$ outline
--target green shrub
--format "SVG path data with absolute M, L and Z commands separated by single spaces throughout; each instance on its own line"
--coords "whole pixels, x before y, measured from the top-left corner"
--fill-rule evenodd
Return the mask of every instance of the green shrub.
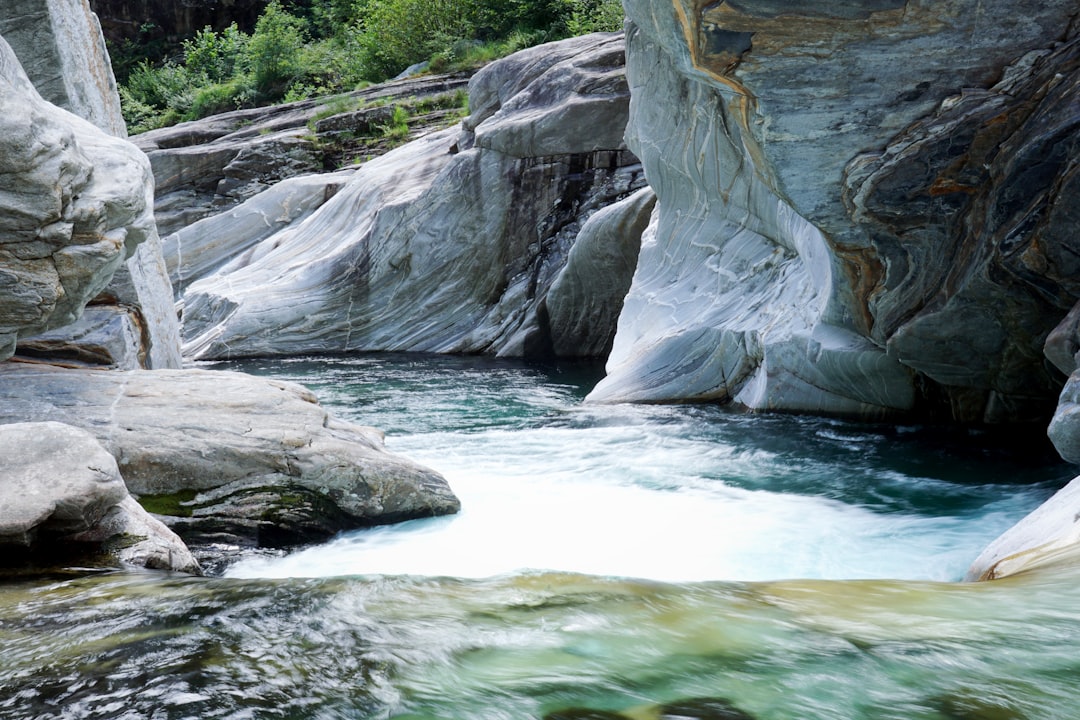
M 204 76 L 208 82 L 217 84 L 228 83 L 247 71 L 249 66 L 248 50 L 249 36 L 242 33 L 234 22 L 219 34 L 207 27 L 197 33 L 194 38 L 184 42 L 185 66 L 191 74 Z
M 303 21 L 285 11 L 278 0 L 271 0 L 257 22 L 255 30 L 247 44 L 248 58 L 253 76 L 255 89 L 260 99 L 274 101 L 281 99 L 290 85 L 298 79 L 301 73 L 301 52 L 305 44 L 304 27 Z

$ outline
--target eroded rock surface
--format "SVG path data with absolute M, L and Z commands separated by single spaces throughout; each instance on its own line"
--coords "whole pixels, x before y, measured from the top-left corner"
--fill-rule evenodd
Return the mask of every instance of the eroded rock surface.
M 966 576 L 966 580 L 989 580 L 998 579 L 1037 568 L 1065 563 L 1074 564 L 1080 561 L 1080 478 L 1074 480 L 1039 507 L 991 543 L 972 564 Z
M 5 551 L 4 565 L 30 558 L 53 565 L 68 562 L 125 565 L 197 573 L 200 567 L 179 538 L 137 505 L 129 495 L 114 458 L 90 432 L 58 422 L 32 422 L 0 425 L 0 479 L 0 545 Z
M 1066 2 L 1041 3 L 1018 13 L 1013 5 L 962 0 L 923 7 L 897 2 L 832 4 L 826 7 L 734 2 L 660 4 L 629 1 L 628 65 L 633 97 L 628 143 L 642 161 L 659 201 L 609 361 L 609 376 L 591 396 L 597 400 L 733 400 L 751 407 L 872 416 L 924 411 L 966 421 L 1014 421 L 1048 417 L 1059 380 L 1046 372 L 1041 354 L 1044 338 L 1076 300 L 1070 272 L 1075 123 L 1075 48 L 1067 40 L 1075 6 Z
M 228 542 L 244 544 L 289 545 L 324 539 L 343 529 L 456 512 L 460 505 L 441 475 L 385 451 L 379 431 L 338 421 L 327 414 L 308 391 L 297 385 L 232 373 L 204 371 L 132 371 L 67 369 L 48 365 L 12 362 L 0 364 L 0 423 L 22 422 L 28 419 L 61 421 L 89 431 L 115 458 L 128 489 L 162 516 L 187 542 Z
M 5 109 L 0 118 L 0 166 L 7 170 L 0 190 L 0 359 L 11 356 L 17 339 L 74 322 L 85 305 L 105 288 L 124 260 L 155 232 L 152 210 L 152 181 L 146 157 L 126 141 L 105 134 L 95 126 L 43 100 L 34 89 L 9 46 L 0 39 L 0 103 Z
M 584 327 L 561 315 L 556 328 L 541 307 L 584 223 L 599 209 L 626 198 L 645 186 L 637 159 L 625 149 L 622 139 L 629 97 L 623 71 L 624 51 L 620 34 L 583 37 L 524 51 L 480 70 L 470 83 L 471 116 L 458 128 L 432 133 L 361 166 L 341 190 L 311 215 L 266 238 L 215 273 L 185 286 L 183 324 L 185 356 L 211 358 L 364 350 L 475 352 L 506 355 L 547 355 L 573 344 L 554 337 L 565 328 Z M 635 232 L 645 224 L 616 213 L 605 216 L 624 231 Z M 614 333 L 609 321 L 595 345 L 602 348 Z M 583 280 L 571 274 L 563 279 L 563 294 Z M 624 262 L 609 270 L 629 278 L 630 266 Z M 179 273 L 190 279 L 182 260 Z

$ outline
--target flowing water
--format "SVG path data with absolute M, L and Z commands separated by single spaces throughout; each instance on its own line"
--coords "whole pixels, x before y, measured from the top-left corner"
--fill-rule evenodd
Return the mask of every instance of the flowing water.
M 1072 477 L 1036 439 L 939 428 L 865 425 L 790 416 L 743 415 L 701 406 L 591 406 L 580 401 L 599 375 L 593 366 L 533 367 L 490 360 L 365 355 L 355 358 L 252 361 L 221 366 L 305 382 L 338 415 L 386 429 L 388 447 L 442 471 L 464 503 L 459 515 L 346 534 L 326 544 L 282 556 L 251 555 L 213 579 L 108 572 L 0 583 L 0 718 L 576 718 L 759 718 L 763 720 L 915 718 L 1079 718 L 1080 705 L 1080 573 L 1069 568 L 984 584 L 956 583 L 982 547 Z

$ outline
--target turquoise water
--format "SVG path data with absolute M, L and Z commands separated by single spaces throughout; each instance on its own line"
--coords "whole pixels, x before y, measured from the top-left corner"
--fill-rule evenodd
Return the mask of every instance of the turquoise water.
M 900 719 L 1080 718 L 1080 574 L 1068 569 L 976 585 L 954 583 L 980 548 L 1072 476 L 1071 470 L 1031 450 L 1039 439 L 922 427 L 865 426 L 810 418 L 740 415 L 709 407 L 583 406 L 580 401 L 599 373 L 591 366 L 535 367 L 477 359 L 374 356 L 357 358 L 237 362 L 228 367 L 304 381 L 338 414 L 385 428 L 389 447 L 443 471 L 464 502 L 461 515 L 354 533 L 283 557 L 249 556 L 215 579 L 114 573 L 0 583 L 0 718 L 546 718 L 550 720 L 616 718 Z

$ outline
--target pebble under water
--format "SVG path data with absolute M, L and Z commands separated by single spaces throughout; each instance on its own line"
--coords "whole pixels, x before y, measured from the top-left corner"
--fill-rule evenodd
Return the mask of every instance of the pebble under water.
M 356 532 L 285 556 L 250 555 L 219 578 L 188 578 L 145 573 L 79 574 L 0 582 L 0 718 L 541 718 L 548 720 L 612 718 L 867 718 L 1079 718 L 1080 573 L 1069 568 L 981 584 L 956 583 L 982 547 L 1072 477 L 1037 440 L 916 426 L 865 425 L 780 415 L 744 415 L 704 406 L 591 406 L 580 401 L 600 374 L 595 366 L 540 367 L 482 359 L 375 355 L 356 357 L 249 361 L 214 365 L 305 382 L 335 414 L 385 429 L 389 448 L 442 471 L 463 501 L 461 515 Z

